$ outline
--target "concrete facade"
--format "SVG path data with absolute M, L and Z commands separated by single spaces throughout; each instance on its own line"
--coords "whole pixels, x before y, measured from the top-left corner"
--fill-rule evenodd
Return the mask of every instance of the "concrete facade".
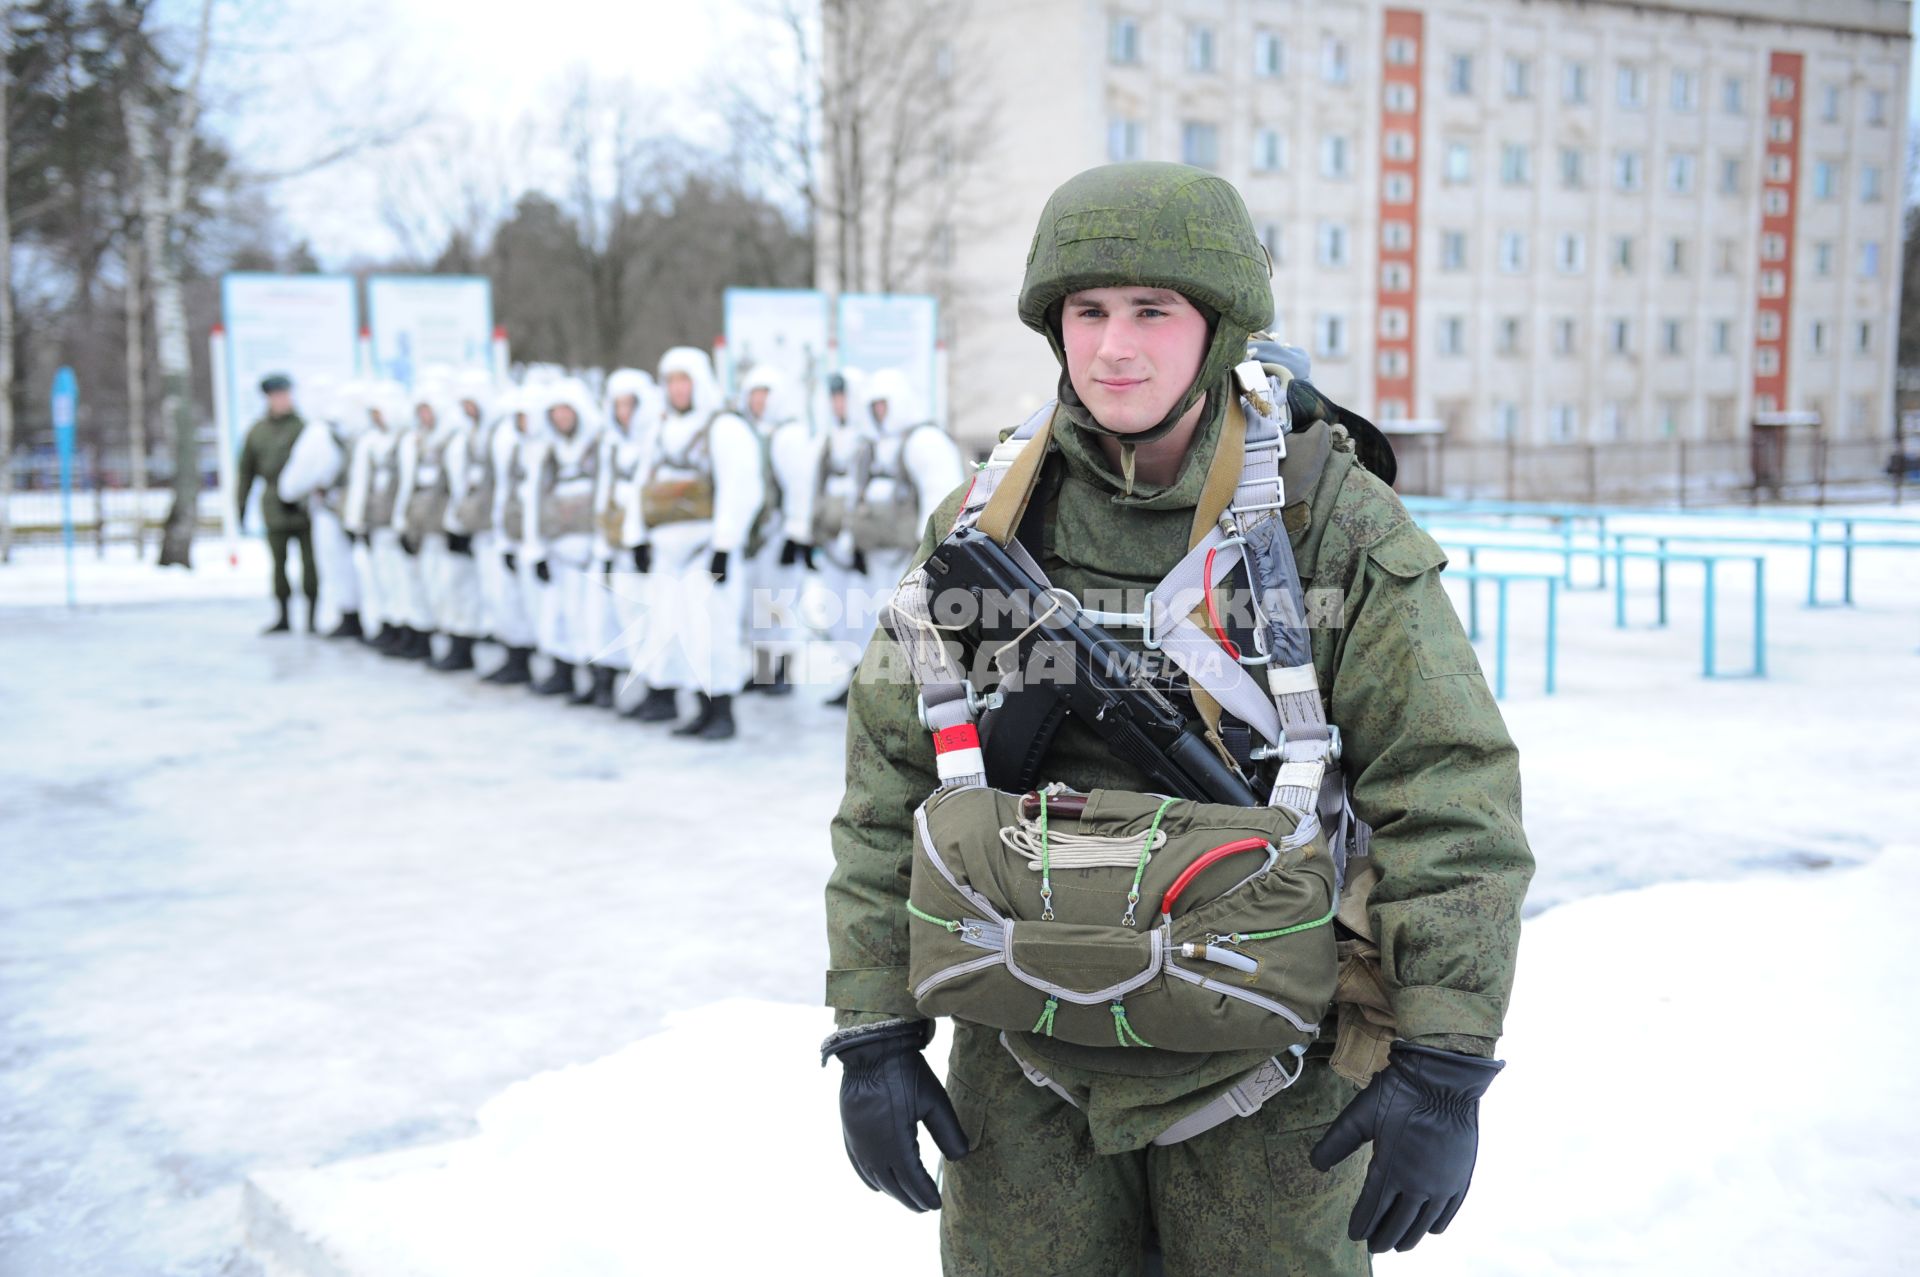
M 1000 105 L 965 208 L 930 208 L 921 215 L 954 219 L 951 254 L 919 285 L 944 295 L 954 434 L 975 451 L 1051 394 L 1058 372 L 1042 340 L 1019 325 L 1013 306 L 1036 216 L 1052 187 L 1081 169 L 1123 157 L 1200 162 L 1237 184 L 1274 259 L 1275 331 L 1314 353 L 1316 382 L 1364 414 L 1441 419 L 1451 440 L 1535 443 L 1741 438 L 1756 410 L 1814 410 L 1836 441 L 1890 435 L 1905 161 L 1909 4 L 1902 0 L 1611 2 L 1604 0 L 1438 0 L 1431 4 L 1346 0 L 976 0 L 955 56 Z

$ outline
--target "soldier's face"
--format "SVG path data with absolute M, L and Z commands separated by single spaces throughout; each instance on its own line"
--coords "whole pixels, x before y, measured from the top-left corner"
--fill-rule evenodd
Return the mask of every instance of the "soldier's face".
M 748 394 L 748 410 L 756 420 L 764 416 L 770 392 L 767 387 L 757 387 Z
M 843 421 L 847 420 L 847 397 L 844 391 L 830 394 L 830 404 L 832 412 L 837 420 Z
M 616 397 L 613 404 L 614 415 L 618 424 L 624 428 L 631 425 L 638 401 L 636 396 L 629 394 L 623 394 Z
M 675 411 L 684 412 L 692 409 L 693 385 L 690 375 L 676 372 L 668 376 L 666 385 L 669 401 Z
M 1117 433 L 1135 433 L 1156 426 L 1187 392 L 1203 361 L 1208 340 L 1206 316 L 1180 294 L 1164 289 L 1125 287 L 1084 290 L 1066 297 L 1062 310 L 1061 331 L 1070 381 L 1081 400 L 1097 421 Z
M 880 398 L 871 402 L 870 407 L 870 413 L 876 425 L 884 425 L 888 415 L 889 406 L 888 401 Z
M 272 392 L 267 395 L 267 404 L 270 415 L 279 416 L 289 414 L 293 409 L 293 397 L 291 391 L 282 390 Z
M 548 415 L 549 420 L 555 429 L 565 436 L 570 436 L 577 427 L 578 419 L 574 410 L 567 404 L 555 404 L 549 408 Z
M 432 429 L 436 422 L 436 414 L 430 405 L 422 403 L 417 405 L 415 409 L 416 420 L 422 429 Z

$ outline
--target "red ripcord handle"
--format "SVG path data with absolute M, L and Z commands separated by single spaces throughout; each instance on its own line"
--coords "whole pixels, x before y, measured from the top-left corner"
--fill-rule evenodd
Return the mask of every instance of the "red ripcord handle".
M 1208 851 L 1199 857 L 1177 878 L 1164 895 L 1160 908 L 1161 915 L 1168 915 L 1174 902 L 1187 886 L 1203 871 L 1217 862 L 1230 856 L 1248 851 L 1268 849 L 1269 843 L 1264 838 L 1251 837 L 1223 844 Z
M 1219 643 L 1236 662 L 1242 658 L 1236 644 L 1226 636 L 1217 608 L 1211 586 L 1204 590 L 1206 612 Z M 1203 582 L 1211 582 L 1213 578 L 1213 567 L 1217 546 L 1209 548 L 1203 566 Z

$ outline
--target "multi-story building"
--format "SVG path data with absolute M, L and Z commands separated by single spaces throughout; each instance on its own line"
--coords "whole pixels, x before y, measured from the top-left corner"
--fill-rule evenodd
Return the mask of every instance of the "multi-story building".
M 952 428 L 976 449 L 1049 395 L 1058 372 L 1043 342 L 1019 326 L 1013 306 L 1035 221 L 1048 192 L 1072 173 L 1111 159 L 1175 159 L 1217 171 L 1241 189 L 1274 265 L 1275 331 L 1312 352 L 1317 383 L 1364 414 L 1442 421 L 1449 439 L 1535 443 L 1741 438 L 1757 411 L 1814 411 L 1832 438 L 1888 437 L 1891 424 L 1906 138 L 1909 3 L 1904 0 L 1406 0 L 973 0 L 966 37 L 944 53 L 995 106 L 993 133 L 971 173 L 966 203 L 926 209 L 942 226 L 943 253 L 919 282 L 945 296 Z

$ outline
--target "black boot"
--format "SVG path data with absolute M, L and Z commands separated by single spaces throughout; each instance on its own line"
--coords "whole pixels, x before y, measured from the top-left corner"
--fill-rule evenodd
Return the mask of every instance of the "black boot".
M 349 610 L 342 613 L 340 620 L 336 627 L 325 636 L 330 639 L 361 639 L 366 638 L 358 611 Z
M 445 656 L 430 661 L 430 667 L 435 670 L 445 672 L 456 672 L 474 669 L 473 650 L 474 641 L 471 637 L 451 636 L 449 649 Z
M 765 694 L 773 696 L 787 696 L 792 694 L 793 687 L 789 679 L 789 657 L 781 656 L 774 661 L 772 681 L 764 687 Z
M 383 650 L 383 655 L 394 658 L 404 658 L 411 647 L 412 637 L 416 631 L 410 626 L 403 624 L 395 627 L 391 641 Z
M 735 725 L 731 711 L 731 696 L 726 695 L 710 697 L 703 693 L 698 693 L 698 711 L 694 719 L 674 729 L 673 735 L 708 740 L 728 739 L 735 735 Z
M 536 695 L 547 696 L 567 694 L 571 695 L 574 690 L 574 666 L 571 662 L 555 660 L 550 674 L 545 679 L 530 685 L 530 691 Z
M 432 640 L 436 631 L 413 630 L 411 645 L 401 653 L 406 659 L 429 662 L 433 659 Z
M 572 706 L 598 706 L 603 707 L 611 705 L 615 672 L 612 668 L 589 662 L 587 668 L 591 678 L 587 688 L 570 695 L 568 703 Z
M 277 600 L 278 614 L 276 622 L 262 631 L 262 636 L 290 632 L 291 628 L 289 620 L 288 600 Z
M 317 597 L 308 597 L 306 614 L 307 630 L 309 634 L 317 633 Z
M 677 714 L 674 689 L 669 688 L 654 688 L 626 715 L 643 723 L 670 722 Z
M 480 681 L 504 686 L 525 684 L 531 682 L 529 662 L 532 649 L 527 647 L 509 646 L 507 650 L 507 659 L 496 669 Z

